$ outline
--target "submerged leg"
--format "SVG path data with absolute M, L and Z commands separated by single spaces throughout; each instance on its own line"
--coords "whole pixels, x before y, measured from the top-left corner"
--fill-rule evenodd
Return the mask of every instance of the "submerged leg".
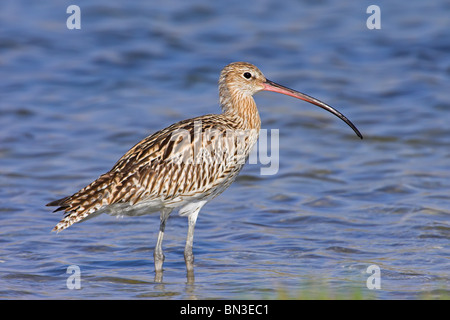
M 198 210 L 188 217 L 188 230 L 186 244 L 184 252 L 184 256 L 186 264 L 187 271 L 193 271 L 193 266 L 194 258 L 192 250 L 193 248 L 193 244 L 194 230 L 198 214 Z
M 155 270 L 158 274 L 162 272 L 162 266 L 165 258 L 163 252 L 162 248 L 162 244 L 166 222 L 169 216 L 172 211 L 172 209 L 162 209 L 160 215 L 160 227 L 158 235 L 157 242 L 154 252 L 154 258 Z
M 201 209 L 206 202 L 200 202 L 188 215 L 188 229 L 185 249 L 184 254 L 186 265 L 187 270 L 189 276 L 189 273 L 193 273 L 193 269 L 194 256 L 192 251 L 193 247 L 193 242 L 195 225 L 197 220 L 198 214 Z

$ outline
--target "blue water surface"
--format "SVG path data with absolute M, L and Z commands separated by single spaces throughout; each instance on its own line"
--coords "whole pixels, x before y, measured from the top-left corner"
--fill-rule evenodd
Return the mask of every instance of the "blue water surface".
M 329 298 L 346 296 L 356 290 L 364 297 L 380 299 L 449 298 L 450 180 L 450 4 L 446 1 L 371 2 L 367 1 L 178 1 L 76 1 L 81 10 L 81 30 L 69 30 L 66 25 L 68 1 L 37 1 L 15 0 L 2 4 L 0 19 L 0 299 L 261 299 L 309 297 L 324 291 Z M 195 280 L 187 280 L 183 256 L 187 219 L 173 214 L 167 225 L 164 246 L 166 257 L 163 281 L 154 281 L 153 251 L 159 226 L 159 215 L 118 218 L 105 215 L 75 225 L 57 235 L 50 231 L 62 216 L 45 206 L 47 202 L 72 194 L 111 168 L 121 155 L 142 138 L 177 121 L 203 114 L 219 112 L 217 82 L 221 68 L 232 61 L 248 61 L 258 66 L 269 79 L 319 98 L 340 110 L 354 122 L 365 137 L 361 141 L 342 121 L 315 106 L 275 93 L 259 93 L 256 97 L 264 130 L 279 130 L 279 166 L 275 175 L 261 175 L 262 162 L 248 164 L 232 187 L 204 207 L 197 222 L 194 246 Z M 376 3 L 381 9 L 381 29 L 368 29 L 366 8 Z M 367 288 L 368 266 L 379 266 L 381 289 Z M 69 289 L 67 267 L 79 266 L 81 289 Z

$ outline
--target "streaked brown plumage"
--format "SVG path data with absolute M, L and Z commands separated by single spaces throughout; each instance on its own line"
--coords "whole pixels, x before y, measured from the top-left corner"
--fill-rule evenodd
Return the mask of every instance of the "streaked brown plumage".
M 75 223 L 104 212 L 114 215 L 138 215 L 161 211 L 161 224 L 155 254 L 155 267 L 157 272 L 162 270 L 163 255 L 161 246 L 165 223 L 172 210 L 180 208 L 180 214 L 189 216 L 188 238 L 186 243 L 185 256 L 188 271 L 192 269 L 192 250 L 193 232 L 198 213 L 203 205 L 222 192 L 233 182 L 243 166 L 258 138 L 260 127 L 260 120 L 257 108 L 252 95 L 262 90 L 273 91 L 293 96 L 317 105 L 337 115 L 349 125 L 362 138 L 359 132 L 350 121 L 334 109 L 315 99 L 267 80 L 258 68 L 249 63 L 237 62 L 228 65 L 222 70 L 219 83 L 220 104 L 223 112 L 219 114 L 211 114 L 181 121 L 151 135 L 140 142 L 123 155 L 110 171 L 102 175 L 96 180 L 73 195 L 49 203 L 48 206 L 59 206 L 55 211 L 63 210 L 66 215 L 52 230 L 59 232 Z
M 109 205 L 127 203 L 131 205 L 128 209 L 142 201 L 155 201 L 155 206 L 149 208 L 147 213 L 160 210 L 162 206 L 179 206 L 179 202 L 183 202 L 180 198 L 188 197 L 188 202 L 220 193 L 222 184 L 232 176 L 236 176 L 242 165 L 237 162 L 226 161 L 205 161 L 199 164 L 190 156 L 194 154 L 193 146 L 196 142 L 193 137 L 205 137 L 199 134 L 194 135 L 194 124 L 198 123 L 202 130 L 214 129 L 224 133 L 228 130 L 240 130 L 240 123 L 237 118 L 232 122 L 228 117 L 221 115 L 207 115 L 177 123 L 144 139 L 127 152 L 114 166 L 109 172 L 104 174 L 89 185 L 73 195 L 50 203 L 49 206 L 61 206 L 56 210 L 64 210 L 68 215 L 59 223 L 55 226 L 54 231 L 61 231 L 74 223 L 82 220 L 92 213 Z M 180 130 L 185 130 L 190 133 L 188 137 L 181 139 L 173 139 Z M 209 142 L 203 139 L 203 149 L 212 149 L 204 145 Z M 185 158 L 178 162 L 180 153 Z M 253 138 L 256 142 L 258 127 Z M 120 213 L 125 209 L 121 208 Z M 249 152 L 244 152 L 244 156 Z

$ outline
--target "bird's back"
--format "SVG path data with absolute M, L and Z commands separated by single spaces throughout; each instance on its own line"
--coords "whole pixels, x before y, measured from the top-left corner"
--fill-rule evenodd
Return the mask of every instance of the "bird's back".
M 241 119 L 225 114 L 211 114 L 178 122 L 145 138 L 123 155 L 110 171 L 104 174 L 87 186 L 71 196 L 51 202 L 47 206 L 59 206 L 55 211 L 63 210 L 67 215 L 55 226 L 54 231 L 60 231 L 96 213 L 105 212 L 113 214 L 119 211 L 121 215 L 131 215 L 154 212 L 166 208 L 182 207 L 194 201 L 210 200 L 226 189 L 235 179 L 248 157 L 251 148 L 258 139 L 259 128 L 245 130 Z

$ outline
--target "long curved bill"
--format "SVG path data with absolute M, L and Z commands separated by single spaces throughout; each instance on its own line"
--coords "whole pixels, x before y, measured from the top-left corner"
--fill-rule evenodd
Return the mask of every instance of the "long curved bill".
M 349 126 L 350 126 L 359 138 L 363 139 L 362 135 L 353 123 L 346 117 L 341 113 L 332 107 L 319 100 L 307 95 L 281 85 L 274 82 L 266 79 L 266 82 L 263 83 L 264 87 L 263 91 L 270 91 L 279 93 L 294 97 L 308 102 L 324 109 L 335 115 L 345 122 Z

